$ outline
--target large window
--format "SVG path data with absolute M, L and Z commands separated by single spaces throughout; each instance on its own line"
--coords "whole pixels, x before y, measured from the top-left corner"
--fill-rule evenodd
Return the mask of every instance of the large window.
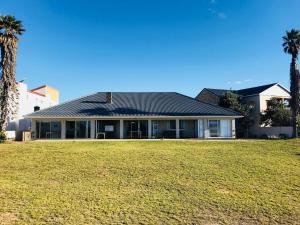
M 168 124 L 168 129 L 171 130 L 175 130 L 176 128 L 176 120 L 170 120 Z
M 110 139 L 119 138 L 120 136 L 120 121 L 116 120 L 99 120 L 97 121 L 96 132 L 96 138 L 105 138 Z
M 90 121 L 66 121 L 66 137 L 67 139 L 82 138 L 90 138 L 90 130 L 91 125 Z
M 176 130 L 176 120 L 170 120 L 168 124 L 168 129 L 171 130 Z M 179 128 L 180 130 L 184 130 L 185 128 L 185 122 L 184 120 L 180 120 L 179 123 Z
M 219 137 L 220 135 L 220 120 L 208 120 L 208 125 L 210 136 L 211 137 Z
M 36 138 L 41 139 L 57 139 L 61 138 L 61 122 L 59 121 L 52 121 L 46 122 L 42 121 L 38 121 L 36 124 Z
M 133 120 L 131 121 L 124 121 L 124 137 L 127 138 L 148 138 L 148 121 L 146 120 Z

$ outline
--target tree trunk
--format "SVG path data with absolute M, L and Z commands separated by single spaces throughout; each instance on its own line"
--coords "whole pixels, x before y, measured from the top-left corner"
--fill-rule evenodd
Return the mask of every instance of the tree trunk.
M 1 60 L 0 65 L 2 74 L 1 75 L 1 79 L 0 108 L 0 131 L 5 131 L 8 123 L 9 117 L 13 115 L 16 112 L 14 111 L 16 102 L 15 101 L 17 90 L 16 80 L 15 76 L 16 60 L 17 39 L 10 37 L 0 36 L 1 56 Z
M 293 137 L 296 138 L 298 137 L 297 126 L 297 116 L 299 112 L 299 81 L 297 67 L 296 61 L 296 57 L 294 56 L 293 55 L 292 60 L 290 67 L 290 84 L 291 100 L 291 104 L 290 102 L 292 113 L 292 119 L 293 133 Z

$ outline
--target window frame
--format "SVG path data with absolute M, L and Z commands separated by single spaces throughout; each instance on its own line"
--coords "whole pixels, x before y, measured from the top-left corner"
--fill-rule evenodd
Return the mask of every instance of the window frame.
M 209 136 L 212 137 L 220 137 L 221 133 L 221 121 L 219 120 L 208 120 L 208 124 L 207 125 L 209 132 Z M 211 127 L 211 122 L 216 122 L 216 125 L 218 125 L 214 128 L 213 129 Z M 215 130 L 217 131 L 214 133 L 212 133 L 212 130 L 214 131 Z

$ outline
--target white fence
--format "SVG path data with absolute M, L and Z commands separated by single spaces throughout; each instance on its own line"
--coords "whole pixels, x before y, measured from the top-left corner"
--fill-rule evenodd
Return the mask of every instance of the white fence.
M 250 131 L 251 134 L 256 136 L 257 137 L 261 137 L 263 135 L 267 135 L 269 137 L 279 137 L 280 134 L 283 134 L 287 136 L 287 137 L 291 137 L 293 132 L 293 128 L 291 127 L 253 127 L 255 128 L 251 128 Z
M 16 136 L 16 131 L 6 131 L 6 135 L 7 139 L 10 139 L 15 140 Z

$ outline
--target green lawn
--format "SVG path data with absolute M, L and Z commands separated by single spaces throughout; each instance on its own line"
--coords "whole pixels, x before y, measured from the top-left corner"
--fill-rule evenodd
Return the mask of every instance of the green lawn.
M 108 142 L 41 142 L 0 144 L 0 224 L 169 224 L 300 224 L 300 140 L 289 140 L 287 141 L 140 141 Z

